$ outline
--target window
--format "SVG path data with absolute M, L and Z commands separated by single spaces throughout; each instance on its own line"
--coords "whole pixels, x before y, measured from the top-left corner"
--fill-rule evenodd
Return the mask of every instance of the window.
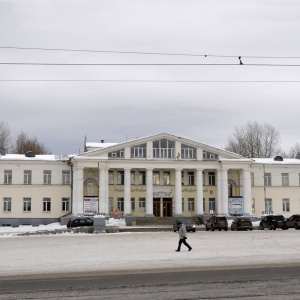
M 131 171 L 131 185 L 134 185 L 135 183 L 135 171 Z
M 3 200 L 3 211 L 6 212 L 11 212 L 11 198 L 8 197 L 4 197 Z
M 31 198 L 23 198 L 23 211 L 26 212 L 31 212 Z
M 192 212 L 196 209 L 195 208 L 194 198 L 188 198 L 188 211 Z
M 120 185 L 124 185 L 124 171 L 118 171 L 117 174 L 117 184 Z
M 215 184 L 215 172 L 208 172 L 209 185 L 212 186 L 216 185 Z
M 71 174 L 69 170 L 63 170 L 62 173 L 62 184 L 65 185 L 69 185 L 71 182 Z
M 265 201 L 265 213 L 267 214 L 271 214 L 273 213 L 272 208 L 272 199 L 270 198 L 266 198 Z
M 195 185 L 194 178 L 194 172 L 188 172 L 188 185 Z
M 135 210 L 135 198 L 131 198 L 131 211 L 134 212 Z
M 30 185 L 32 180 L 32 171 L 30 170 L 24 170 L 24 184 L 26 184 Z
M 215 198 L 209 198 L 209 211 L 211 211 L 215 212 L 216 210 L 215 202 Z
M 146 183 L 146 176 L 145 171 L 139 171 L 138 176 L 138 184 L 141 185 L 145 185 Z
M 119 198 L 118 196 L 117 200 L 118 206 L 119 211 L 122 212 L 124 211 L 124 198 Z
M 284 198 L 283 200 L 282 198 L 283 212 L 290 212 L 290 200 L 286 198 Z
M 195 147 L 191 147 L 187 145 L 182 144 L 181 147 L 181 158 L 184 159 L 195 159 L 197 158 L 196 153 L 196 149 Z
M 170 185 L 170 172 L 164 172 L 163 175 L 163 185 Z
M 184 212 L 184 198 L 182 198 L 182 212 Z
M 254 184 L 254 173 L 251 173 L 251 185 L 253 188 Z
M 109 185 L 113 185 L 114 183 L 114 176 L 112 175 L 114 175 L 113 172 L 114 171 L 109 171 Z
M 282 173 L 282 186 L 289 186 L 289 174 L 287 173 Z
M 131 150 L 131 158 L 146 158 L 146 142 L 145 144 L 137 145 L 132 147 Z
M 153 185 L 160 185 L 160 173 L 158 171 L 154 171 L 153 174 Z
M 271 173 L 265 173 L 264 182 L 265 180 L 265 186 L 271 186 L 272 184 L 271 177 Z
M 251 205 L 252 203 L 252 213 L 255 213 L 255 198 L 252 198 Z
M 166 139 L 161 139 L 163 140 L 158 140 L 153 142 L 153 157 L 156 158 L 174 158 L 175 148 L 175 143 L 174 141 L 170 141 Z
M 44 179 L 43 183 L 46 184 L 51 184 L 51 171 L 49 170 L 44 170 Z
M 139 198 L 139 212 L 145 212 L 145 208 L 146 204 L 144 203 L 146 203 L 145 198 Z
M 4 184 L 12 184 L 12 170 L 4 170 Z
M 70 210 L 70 198 L 62 198 L 62 211 L 65 212 L 71 211 Z
M 205 212 L 205 198 L 203 198 L 203 212 Z
M 109 197 L 109 211 L 112 212 L 113 212 L 113 197 Z
M 43 212 L 50 212 L 51 210 L 51 199 L 49 198 L 43 198 Z
M 212 153 L 207 151 L 203 151 L 203 160 L 217 160 L 218 158 L 218 154 Z
M 108 153 L 108 157 L 111 158 L 124 158 L 124 149 L 120 149 L 122 150 L 118 150 L 113 152 Z

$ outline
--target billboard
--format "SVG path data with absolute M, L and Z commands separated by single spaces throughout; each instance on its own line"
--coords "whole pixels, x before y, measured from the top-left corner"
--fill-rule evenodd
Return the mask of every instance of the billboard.
M 93 215 L 98 213 L 98 197 L 84 197 L 84 215 Z
M 229 197 L 228 202 L 228 213 L 231 215 L 243 215 L 244 213 L 244 201 L 243 197 Z

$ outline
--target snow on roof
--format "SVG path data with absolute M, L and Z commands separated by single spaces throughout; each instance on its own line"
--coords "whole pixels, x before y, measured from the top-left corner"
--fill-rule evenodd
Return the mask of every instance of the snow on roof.
M 116 145 L 119 143 L 103 143 L 99 142 L 101 143 L 93 142 L 87 142 L 86 145 L 87 148 L 105 148 Z
M 300 161 L 299 159 L 291 158 L 283 158 L 283 161 L 274 160 L 274 158 L 252 158 L 252 159 L 254 163 L 263 164 L 271 164 L 282 165 L 286 164 L 293 165 L 300 165 Z
M 35 155 L 35 157 L 26 157 L 25 154 L 7 154 L 5 155 L 0 155 L 0 160 L 18 160 L 35 161 L 39 161 L 43 160 L 48 161 L 54 161 L 69 160 L 70 156 L 68 155 L 56 155 L 52 154 L 42 155 Z

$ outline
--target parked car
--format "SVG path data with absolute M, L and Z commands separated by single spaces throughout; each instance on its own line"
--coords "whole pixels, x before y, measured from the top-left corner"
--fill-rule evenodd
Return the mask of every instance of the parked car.
M 263 230 L 266 228 L 267 228 L 270 230 L 276 230 L 277 228 L 286 229 L 286 223 L 285 218 L 281 215 L 270 215 L 263 217 L 260 223 L 260 229 Z
M 293 215 L 287 219 L 286 220 L 286 226 L 287 230 L 289 228 L 296 228 L 294 229 L 299 230 L 300 228 L 300 214 L 297 214 Z
M 180 222 L 186 226 L 186 230 L 189 232 L 195 232 L 196 230 L 196 228 L 195 223 L 194 225 L 190 219 L 179 219 L 178 221 L 177 219 L 173 225 L 173 229 L 175 233 L 177 231 L 179 230 L 179 226 L 178 222 Z
M 93 220 L 90 218 L 77 218 L 73 220 L 69 220 L 67 224 L 68 229 L 70 227 L 76 227 L 89 226 L 93 226 Z
M 253 226 L 251 220 L 248 218 L 243 217 L 239 217 L 234 220 L 231 225 L 231 231 L 237 230 L 248 230 L 252 231 L 253 230 Z
M 228 229 L 228 222 L 226 217 L 224 216 L 212 216 L 211 218 L 206 221 L 205 228 L 206 226 L 206 231 L 210 230 L 214 231 L 215 229 L 219 229 L 220 232 L 223 228 L 226 232 Z

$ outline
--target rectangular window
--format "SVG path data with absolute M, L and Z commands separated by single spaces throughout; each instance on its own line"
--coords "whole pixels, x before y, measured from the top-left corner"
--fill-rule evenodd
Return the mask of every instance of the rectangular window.
M 62 184 L 65 185 L 69 185 L 71 182 L 71 174 L 69 170 L 63 170 L 62 173 Z
M 188 172 L 188 185 L 195 185 L 194 176 L 194 172 Z
M 71 211 L 70 210 L 70 198 L 62 198 L 62 211 L 65 212 Z
M 26 212 L 31 212 L 31 198 L 23 198 L 23 211 Z
M 251 185 L 253 188 L 254 184 L 254 173 L 251 173 Z
M 3 211 L 6 212 L 11 212 L 11 198 L 8 197 L 4 197 L 3 200 Z
M 265 186 L 271 186 L 272 184 L 271 177 L 271 173 L 265 173 L 265 177 L 264 178 L 265 182 Z
M 12 170 L 4 170 L 4 184 L 12 184 Z
M 44 179 L 43 183 L 47 185 L 50 185 L 51 183 L 51 171 L 49 170 L 44 170 Z
M 184 198 L 182 198 L 182 212 L 184 212 Z
M 49 198 L 43 198 L 43 212 L 50 212 L 51 210 L 51 199 Z
M 170 172 L 164 172 L 163 175 L 163 185 L 170 185 Z
M 208 172 L 209 185 L 212 186 L 216 185 L 215 184 L 215 172 Z
M 153 172 L 153 185 L 160 185 L 160 172 L 155 172 L 157 171 Z
M 142 145 L 133 146 L 131 149 L 131 157 L 134 158 L 146 158 L 146 144 L 140 144 Z
M 209 211 L 211 212 L 212 210 L 213 214 L 216 210 L 215 202 L 215 198 L 209 198 Z
M 290 212 L 290 200 L 286 198 L 284 198 L 283 200 L 282 198 L 283 212 Z
M 265 213 L 267 214 L 271 214 L 273 213 L 272 204 L 272 199 L 270 198 L 266 198 L 265 201 Z
M 135 171 L 131 171 L 131 185 L 135 185 Z
M 196 148 L 192 147 L 191 147 L 187 145 L 182 144 L 181 147 L 181 155 L 182 159 L 196 159 Z
M 193 212 L 195 209 L 195 205 L 194 198 L 188 198 L 188 211 Z
M 203 198 L 203 212 L 205 212 L 205 198 Z
M 124 171 L 118 171 L 117 174 L 117 184 L 120 185 L 124 185 Z
M 145 198 L 139 198 L 139 212 L 145 212 L 145 202 L 146 204 Z
M 124 210 L 124 198 L 117 197 L 119 198 L 117 198 L 118 204 L 118 208 L 120 212 L 123 212 Z
M 251 205 L 252 203 L 252 213 L 255 213 L 255 198 L 252 198 Z
M 109 197 L 109 211 L 112 212 L 113 212 L 113 197 Z
M 141 185 L 146 185 L 146 176 L 145 171 L 139 171 L 138 176 L 138 184 Z
M 27 185 L 25 184 L 30 185 L 32 182 L 32 171 L 30 170 L 24 170 L 24 184 Z
M 282 186 L 289 186 L 289 174 L 287 173 L 282 173 Z
M 134 212 L 135 210 L 135 198 L 131 198 L 131 211 Z
M 109 185 L 113 185 L 114 183 L 114 176 L 113 171 L 109 171 Z

